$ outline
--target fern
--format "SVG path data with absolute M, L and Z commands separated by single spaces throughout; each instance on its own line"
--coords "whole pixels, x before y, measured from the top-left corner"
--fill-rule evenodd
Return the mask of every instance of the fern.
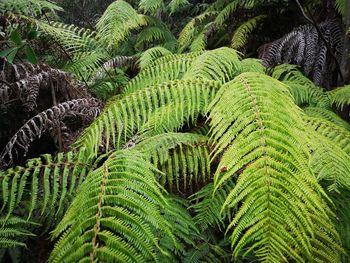
M 337 88 L 329 92 L 328 93 L 329 98 L 330 96 L 331 103 L 336 105 L 339 109 L 343 109 L 344 107 L 345 106 L 350 104 L 350 85 L 348 85 L 346 86 Z
M 219 81 L 223 83 L 232 79 L 241 72 L 240 66 L 239 57 L 234 50 L 229 48 L 224 47 L 210 51 L 208 51 L 197 57 L 197 59 L 193 62 L 191 66 L 184 75 L 184 79 L 198 78 L 211 80 L 215 80 Z
M 320 134 L 326 137 L 336 144 L 341 148 L 349 155 L 350 155 L 350 135 L 349 131 L 323 118 L 319 118 L 310 117 L 306 118 L 305 119 L 305 120 L 308 126 L 309 126 Z
M 289 258 L 297 261 L 318 256 L 321 260 L 336 262 L 340 262 L 339 255 L 341 250 L 339 238 L 331 222 L 332 214 L 325 201 L 326 195 L 308 168 L 308 155 L 304 143 L 303 124 L 300 112 L 286 92 L 285 87 L 279 82 L 273 79 L 257 73 L 244 73 L 222 87 L 223 91 L 214 100 L 210 115 L 212 130 L 212 141 L 216 141 L 213 156 L 223 153 L 214 181 L 216 190 L 225 183 L 228 179 L 238 177 L 236 185 L 230 192 L 222 208 L 232 207 L 242 202 L 241 206 L 228 226 L 227 231 L 233 230 L 231 234 L 231 241 L 234 248 L 233 254 L 236 258 L 241 250 L 249 246 L 245 254 L 254 251 L 258 258 L 265 262 L 285 261 Z M 318 248 L 321 244 L 326 254 L 319 253 Z M 277 112 L 271 112 L 272 108 L 280 110 Z
M 314 132 L 310 134 L 313 139 L 311 143 L 311 147 L 312 153 L 310 161 L 310 166 L 317 178 L 327 191 L 331 193 L 333 192 L 340 193 L 341 189 L 350 189 L 350 179 L 348 175 L 350 171 L 350 156 L 342 149 L 338 145 L 333 143 L 330 139 L 326 138 L 323 136 Z M 333 169 L 336 165 L 337 169 Z
M 37 224 L 33 222 L 19 218 L 19 217 L 12 216 L 10 217 L 0 217 L 0 248 L 12 248 L 20 246 L 25 247 L 27 245 L 23 242 L 26 238 L 36 236 L 27 229 Z
M 221 209 L 229 193 L 234 186 L 233 181 L 229 181 L 226 185 L 216 191 L 214 195 L 214 184 L 210 183 L 203 187 L 202 189 L 191 196 L 191 203 L 193 203 L 190 207 L 190 209 L 193 209 L 195 214 L 194 218 L 193 218 L 196 224 L 202 231 L 206 230 L 211 227 L 217 227 L 221 229 L 225 227 L 224 219 L 229 220 L 232 218 L 232 209 L 225 210 L 225 213 L 221 213 Z
M 140 0 L 139 5 L 139 9 L 143 11 L 145 12 L 143 13 L 148 13 L 152 15 L 156 15 L 156 13 L 164 9 L 165 8 L 165 4 L 164 4 L 163 0 Z
M 297 66 L 287 64 L 283 64 L 274 68 L 272 73 L 272 77 L 276 78 L 286 84 L 294 99 L 296 104 L 300 106 L 317 106 L 326 108 L 330 107 L 330 101 L 327 95 L 323 90 L 323 89 L 315 85 L 311 80 L 306 77 L 299 71 Z
M 258 59 L 248 58 L 241 60 L 241 72 L 253 72 L 262 73 L 266 73 L 266 68 L 262 65 L 262 61 Z
M 198 24 L 203 24 L 209 20 L 212 16 L 216 14 L 216 12 L 206 12 L 190 20 L 187 24 L 182 30 L 179 35 L 178 41 L 179 43 L 179 48 L 180 52 L 184 51 L 191 43 L 197 33 L 197 30 Z
M 161 57 L 163 57 L 167 55 L 171 55 L 173 53 L 167 49 L 163 47 L 159 46 L 145 50 L 147 51 L 143 52 L 139 59 L 139 63 L 141 70 L 142 70 L 151 65 L 157 59 Z
M 181 79 L 184 72 L 186 72 L 192 63 L 195 58 L 184 56 L 180 56 L 168 62 L 158 63 L 156 59 L 155 65 L 151 67 L 148 67 L 142 71 L 128 83 L 124 88 L 124 94 L 126 95 L 134 92 L 143 88 L 168 81 L 173 80 Z
M 317 107 L 305 107 L 307 108 L 303 108 L 304 112 L 310 117 L 319 118 L 327 120 L 331 122 L 332 122 L 340 127 L 341 127 L 350 131 L 350 124 L 348 123 L 331 110 L 323 108 Z
M 245 46 L 249 35 L 259 24 L 262 20 L 266 18 L 266 16 L 265 15 L 261 15 L 252 18 L 247 21 L 238 27 L 235 31 L 231 41 L 231 47 L 238 50 L 244 47 Z
M 172 227 L 166 219 L 160 212 L 160 208 L 167 208 L 171 203 L 167 200 L 154 179 L 154 168 L 149 164 L 135 151 L 121 151 L 115 153 L 98 169 L 89 174 L 74 201 L 61 222 L 53 233 L 55 237 L 62 235 L 51 254 L 49 262 L 75 262 L 81 260 L 113 260 L 127 262 L 131 261 L 144 262 L 151 260 L 158 261 L 160 256 L 165 259 L 170 256 L 170 252 L 162 248 L 158 241 L 160 236 L 168 235 L 176 245 L 176 238 L 172 233 Z M 117 180 L 118 186 L 114 185 Z
M 0 4 L 0 8 L 1 12 L 0 13 L 3 14 L 7 12 L 10 12 L 15 14 L 29 16 L 33 16 L 33 17 L 42 15 L 44 12 L 48 10 L 54 13 L 58 11 L 62 11 L 63 9 L 57 5 L 49 1 L 43 0 L 12 0 L 10 1 L 1 1 Z
M 21 215 L 29 220 L 33 215 L 34 211 L 38 210 L 41 215 L 49 216 L 54 214 L 58 215 L 62 213 L 64 207 L 70 199 L 74 196 L 76 188 L 81 184 L 84 179 L 88 169 L 92 167 L 90 163 L 91 161 L 90 157 L 86 155 L 86 151 L 83 149 L 74 155 L 72 152 L 65 154 L 60 153 L 53 159 L 50 155 L 46 154 L 39 158 L 29 160 L 25 167 L 21 167 L 11 168 L 0 173 L 1 191 L 0 193 L 2 202 L 1 212 L 8 218 L 13 214 Z
M 177 12 L 177 11 L 189 6 L 191 4 L 186 0 L 171 0 L 168 5 L 168 7 L 170 10 L 170 14 L 172 14 L 176 12 Z
M 108 7 L 102 16 L 98 21 L 96 25 L 97 35 L 98 39 L 108 47 L 118 47 L 122 41 L 123 41 L 129 36 L 131 31 L 139 28 L 147 24 L 145 18 L 137 13 L 129 3 L 119 0 L 114 2 L 110 5 Z
M 84 146 L 90 151 L 96 153 L 104 137 L 106 141 L 107 151 L 110 146 L 118 148 L 136 133 L 146 122 L 157 108 L 173 103 L 183 105 L 182 107 L 187 106 L 189 110 L 189 114 L 195 115 L 203 111 L 210 102 L 219 86 L 218 82 L 195 80 L 182 80 L 163 83 L 150 88 L 146 88 L 119 99 L 117 99 L 108 106 L 105 110 L 91 125 L 82 135 L 77 142 L 77 146 Z M 172 116 L 173 113 L 170 107 L 165 116 Z M 185 116 L 180 114 L 180 118 L 185 120 Z

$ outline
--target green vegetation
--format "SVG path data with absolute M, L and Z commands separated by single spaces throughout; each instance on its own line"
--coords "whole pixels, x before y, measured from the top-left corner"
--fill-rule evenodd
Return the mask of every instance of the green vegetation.
M 200 2 L 183 0 L 100 1 L 100 5 L 83 3 L 62 0 L 54 2 L 43 0 L 1 0 L 0 104 L 0 262 L 313 262 L 348 262 L 350 250 L 350 95 L 349 40 L 347 35 L 349 23 L 346 1 L 284 1 L 229 1 L 221 0 Z M 271 24 L 281 24 L 272 31 Z

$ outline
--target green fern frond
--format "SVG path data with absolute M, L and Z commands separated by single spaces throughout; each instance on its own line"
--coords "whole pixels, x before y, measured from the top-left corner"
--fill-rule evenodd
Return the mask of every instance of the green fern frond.
M 348 204 L 348 201 L 350 197 L 350 191 L 347 189 L 342 189 L 340 194 L 336 193 L 332 195 L 331 196 L 333 202 L 336 208 L 335 213 L 337 214 L 337 218 L 335 222 L 335 224 L 342 238 L 342 243 L 346 249 L 347 253 L 348 254 L 343 257 L 343 262 L 345 262 L 349 260 L 350 247 L 350 208 Z
M 341 14 L 344 21 L 345 21 L 346 18 L 349 11 L 347 7 L 347 1 L 345 0 L 335 0 L 335 4 L 337 11 Z
M 218 27 L 222 27 L 231 14 L 239 7 L 240 7 L 241 3 L 239 0 L 234 0 L 230 2 L 222 9 L 221 9 L 214 21 L 215 23 Z
M 181 79 L 183 76 L 184 72 L 186 72 L 194 60 L 194 58 L 190 56 L 176 56 L 175 58 L 169 61 L 162 62 L 161 60 L 158 64 L 158 60 L 155 61 L 153 66 L 148 67 L 143 70 L 127 84 L 124 88 L 124 94 L 127 95 L 142 89 L 146 87 L 162 83 L 167 81 Z M 168 59 L 168 56 L 163 57 Z
M 86 52 L 79 54 L 78 54 L 73 57 L 73 61 L 67 63 L 64 67 L 65 71 L 73 73 L 77 79 L 88 80 L 92 79 L 92 77 L 97 73 L 95 73 L 101 66 L 103 62 L 104 61 L 109 58 L 108 54 L 99 50 L 96 51 Z
M 139 9 L 145 13 L 148 13 L 152 15 L 156 15 L 157 13 L 165 8 L 165 5 L 163 0 L 140 0 L 139 5 Z
M 25 167 L 19 167 L 13 168 L 0 172 L 0 182 L 2 186 L 0 192 L 2 203 L 1 212 L 8 218 L 13 214 L 21 214 L 29 219 L 32 217 L 35 210 L 39 210 L 41 215 L 49 216 L 55 213 L 60 214 L 67 202 L 75 193 L 76 189 L 82 182 L 87 172 L 91 167 L 89 158 L 86 154 L 86 151 L 84 149 L 74 154 L 71 152 L 65 154 L 59 153 L 53 160 L 51 155 L 46 154 L 39 158 L 29 160 Z
M 329 192 L 330 196 L 335 193 L 339 193 L 344 189 L 350 189 L 350 177 L 348 176 L 350 172 L 350 156 L 340 147 L 335 143 L 328 138 L 312 130 L 309 131 L 310 141 L 309 145 L 311 154 L 310 163 L 310 167 L 317 178 L 324 188 Z
M 220 81 L 222 83 L 233 79 L 237 75 L 241 72 L 239 57 L 236 51 L 232 49 L 226 47 L 222 47 L 217 49 L 205 52 L 194 60 L 191 66 L 184 75 L 183 79 L 188 79 L 197 78 Z
M 337 105 L 335 106 L 342 110 L 346 105 L 350 105 L 350 85 L 348 85 L 346 86 L 337 88 L 327 93 L 331 101 L 331 103 Z
M 105 139 L 106 148 L 112 147 L 119 148 L 131 138 L 147 121 L 158 108 L 171 104 L 180 105 L 179 109 L 187 107 L 190 114 L 201 112 L 206 108 L 215 95 L 220 86 L 218 82 L 199 80 L 179 80 L 177 81 L 171 81 L 151 87 L 142 89 L 129 95 L 117 99 L 109 104 L 102 114 L 86 129 L 78 140 L 76 145 L 82 147 L 86 147 L 90 153 L 96 153 Z M 173 109 L 169 108 L 165 115 L 171 120 L 170 116 L 174 115 Z M 187 119 L 181 110 L 178 114 L 182 119 Z
M 201 52 L 192 52 L 180 54 L 172 54 L 166 55 L 162 57 L 157 58 L 150 66 L 155 66 L 166 63 L 170 63 L 173 61 L 175 61 L 183 59 L 190 59 L 194 60 L 196 58 L 200 55 L 204 53 L 204 52 L 199 51 Z
M 307 108 L 303 108 L 303 110 L 309 117 L 320 118 L 327 120 L 339 126 L 350 131 L 350 124 L 348 123 L 340 117 L 334 112 L 329 109 L 322 108 L 318 107 L 305 107 Z
M 229 179 L 237 178 L 236 184 L 227 197 L 222 209 L 233 207 L 240 202 L 241 206 L 226 230 L 232 230 L 231 237 L 234 258 L 240 253 L 246 247 L 245 255 L 253 251 L 258 258 L 265 262 L 289 261 L 293 260 L 302 262 L 307 259 L 312 260 L 315 256 L 327 262 L 340 262 L 341 248 L 339 238 L 331 221 L 332 213 L 323 199 L 328 199 L 325 193 L 308 167 L 308 150 L 305 143 L 306 134 L 300 110 L 293 102 L 285 86 L 274 79 L 258 73 L 243 73 L 222 87 L 222 92 L 214 99 L 210 113 L 212 132 L 212 141 L 216 143 L 213 153 L 213 158 L 223 151 L 219 165 L 214 177 L 215 191 Z M 321 246 L 328 253 L 322 254 L 317 250 Z M 270 109 L 280 109 L 274 112 Z
M 262 73 L 266 73 L 266 69 L 263 65 L 261 60 L 259 59 L 250 58 L 246 58 L 241 61 L 241 71 L 242 73 L 247 72 L 253 72 Z
M 116 151 L 99 169 L 90 173 L 81 187 L 77 196 L 63 219 L 53 233 L 54 237 L 61 236 L 51 254 L 49 262 L 76 262 L 81 260 L 104 261 L 139 262 L 158 261 L 162 258 L 172 257 L 170 253 L 159 244 L 159 237 L 167 235 L 172 239 L 176 248 L 176 238 L 172 231 L 173 228 L 160 211 L 161 209 L 168 210 L 169 203 L 156 182 L 154 174 L 156 169 L 145 161 L 140 154 L 135 151 Z
M 221 213 L 221 209 L 229 193 L 234 187 L 235 185 L 233 181 L 227 181 L 229 182 L 219 189 L 214 193 L 214 184 L 210 183 L 203 187 L 202 189 L 191 196 L 190 197 L 192 205 L 188 208 L 194 210 L 195 215 L 193 219 L 198 227 L 203 231 L 211 227 L 218 227 L 220 230 L 225 227 L 224 220 L 232 220 L 232 209 L 228 209 L 223 213 Z
M 58 11 L 62 11 L 63 9 L 57 5 L 49 1 L 45 0 L 12 0 L 8 1 L 1 1 L 0 4 L 0 14 L 5 14 L 6 12 L 10 12 L 15 14 L 20 15 L 35 17 L 41 15 L 46 11 L 48 10 L 54 13 Z
M 254 17 L 245 22 L 236 29 L 232 37 L 231 42 L 231 47 L 238 50 L 242 48 L 246 45 L 248 38 L 251 33 L 256 27 L 260 25 L 261 21 L 265 19 L 267 15 L 260 15 L 255 17 Z
M 305 120 L 306 124 L 314 130 L 331 140 L 332 142 L 336 144 L 342 149 L 349 155 L 350 155 L 350 134 L 349 130 L 343 128 L 334 123 L 322 118 L 306 117 Z
M 163 57 L 167 55 L 172 55 L 172 52 L 165 48 L 160 46 L 158 46 L 146 50 L 146 51 L 142 53 L 139 59 L 139 63 L 141 71 L 147 67 L 151 66 L 155 60 L 161 57 Z
M 33 20 L 39 28 L 41 30 L 55 39 L 59 43 L 63 46 L 65 51 L 73 56 L 79 56 L 85 52 L 91 52 L 99 49 L 99 45 L 95 38 L 96 37 L 96 33 L 87 29 L 81 28 L 74 25 L 68 25 L 58 22 L 54 22 L 49 24 L 42 21 Z
M 15 216 L 8 217 L 0 217 L 0 249 L 7 248 L 11 248 L 21 246 L 26 247 L 26 244 L 24 243 L 25 239 L 31 237 L 35 235 L 28 230 L 33 226 L 38 224 Z
M 97 37 L 100 41 L 108 47 L 119 47 L 120 43 L 126 39 L 130 34 L 132 30 L 137 29 L 147 24 L 144 15 L 139 15 L 135 9 L 128 3 L 121 0 L 117 0 L 107 7 L 104 13 L 98 21 L 96 25 Z
M 156 43 L 166 45 L 170 47 L 173 46 L 172 51 L 176 45 L 176 39 L 169 29 L 165 26 L 149 26 L 145 28 L 138 34 L 138 35 L 135 46 L 136 48 L 141 50 L 145 48 L 149 44 Z
M 272 77 L 276 78 L 286 84 L 294 99 L 296 104 L 300 106 L 316 106 L 320 107 L 329 108 L 330 106 L 330 102 L 328 97 L 326 93 L 321 88 L 317 86 L 309 79 L 301 73 L 296 65 L 283 64 L 275 67 L 272 73 Z
M 223 249 L 224 246 L 227 246 L 228 242 L 225 239 L 221 241 L 213 244 L 210 241 L 212 240 L 201 240 L 201 243 L 187 252 L 184 257 L 182 262 L 187 263 L 227 263 L 232 262 L 231 259 L 231 255 L 228 251 Z
M 182 30 L 179 35 L 178 41 L 179 45 L 179 48 L 180 52 L 184 51 L 192 42 L 193 38 L 197 35 L 197 28 L 201 25 L 205 24 L 210 21 L 208 20 L 216 14 L 216 12 L 204 12 L 204 13 L 197 16 L 190 20 Z
M 186 7 L 190 5 L 191 4 L 187 1 L 189 0 L 171 0 L 169 4 L 168 3 L 168 7 L 170 10 L 170 15 L 171 15 L 179 10 L 181 10 L 181 9 Z

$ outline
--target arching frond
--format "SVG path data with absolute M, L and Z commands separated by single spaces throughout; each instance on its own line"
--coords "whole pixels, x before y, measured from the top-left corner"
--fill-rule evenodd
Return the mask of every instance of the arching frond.
M 158 242 L 160 237 L 168 236 L 176 247 L 176 238 L 172 231 L 174 227 L 160 211 L 175 211 L 170 208 L 171 204 L 159 188 L 154 176 L 155 168 L 145 161 L 140 154 L 135 151 L 124 150 L 115 152 L 100 168 L 90 173 L 81 187 L 77 196 L 63 219 L 53 233 L 54 237 L 61 236 L 50 256 L 49 262 L 76 262 L 80 260 L 92 260 L 134 262 L 158 261 L 162 258 L 171 258 L 170 252 Z M 175 215 L 173 212 L 172 216 L 177 216 L 179 220 L 182 215 Z
M 155 60 L 161 57 L 163 57 L 167 55 L 171 55 L 173 53 L 166 48 L 159 46 L 145 50 L 147 51 L 143 52 L 139 59 L 139 63 L 141 70 L 145 69 L 147 67 L 152 65 Z
M 310 166 L 320 183 L 326 188 L 329 193 L 335 192 L 340 193 L 341 189 L 350 189 L 350 156 L 341 148 L 331 140 L 318 133 L 314 132 L 309 135 L 312 136 L 311 145 L 311 150 L 312 152 L 310 162 Z
M 332 141 L 336 144 L 348 154 L 350 155 L 350 134 L 349 130 L 346 129 L 323 118 L 320 118 L 308 117 L 304 119 L 308 126 L 309 126 L 316 131 L 322 135 L 326 137 Z
M 45 0 L 11 0 L 9 1 L 1 1 L 0 4 L 0 13 L 3 14 L 7 12 L 10 12 L 16 14 L 35 17 L 41 15 L 46 11 L 48 10 L 52 12 L 60 11 L 64 10 L 62 8 L 55 4 L 49 1 Z
M 144 125 L 157 108 L 171 104 L 178 105 L 182 105 L 179 109 L 187 107 L 189 109 L 188 114 L 196 115 L 204 110 L 213 98 L 219 87 L 219 83 L 213 81 L 195 80 L 179 80 L 177 81 L 171 81 L 151 87 L 142 89 L 134 93 L 111 102 L 101 115 L 93 122 L 91 126 L 84 131 L 77 143 L 78 146 L 86 146 L 89 151 L 94 152 L 98 151 L 100 144 L 105 140 L 107 151 L 110 146 L 117 148 L 127 141 Z M 167 112 L 164 112 L 169 119 L 174 113 L 170 107 Z M 184 112 L 175 113 L 181 118 L 186 120 Z
M 144 13 L 148 13 L 152 15 L 156 15 L 156 13 L 164 9 L 165 7 L 164 1 L 162 0 L 140 0 L 139 5 L 139 9 L 143 11 Z
M 258 59 L 250 58 L 246 58 L 241 61 L 241 72 L 253 72 L 262 73 L 266 73 L 266 68 L 262 65 L 262 61 Z
M 254 17 L 245 22 L 236 29 L 232 37 L 231 42 L 231 47 L 238 50 L 242 48 L 246 45 L 249 35 L 258 25 L 259 27 L 260 22 L 266 18 L 266 15 L 261 15 Z
M 2 249 L 7 248 L 11 248 L 21 246 L 26 247 L 26 244 L 24 243 L 25 239 L 31 237 L 36 236 L 29 230 L 32 226 L 37 224 L 31 221 L 20 218 L 13 216 L 8 217 L 0 217 L 0 248 Z
M 94 51 L 100 50 L 96 37 L 95 33 L 87 29 L 81 28 L 74 25 L 68 25 L 58 22 L 48 23 L 41 21 L 37 20 L 33 20 L 41 30 L 55 39 L 59 43 L 64 47 L 64 51 L 72 55 L 73 57 L 80 56 L 86 52 L 88 53 Z
M 180 52 L 184 51 L 191 43 L 193 39 L 197 32 L 197 28 L 199 23 L 201 25 L 206 24 L 211 17 L 217 13 L 215 12 L 203 12 L 205 13 L 201 14 L 190 20 L 182 30 L 179 35 L 178 41 L 179 43 L 179 48 Z
M 235 185 L 233 181 L 227 181 L 229 182 L 219 189 L 214 193 L 214 184 L 210 183 L 203 187 L 202 189 L 191 196 L 191 204 L 190 209 L 193 209 L 195 214 L 194 218 L 193 218 L 197 226 L 203 231 L 211 227 L 217 227 L 222 230 L 225 226 L 224 220 L 232 220 L 232 209 L 227 209 L 223 214 L 221 211 L 223 205 L 229 193 L 234 187 Z
M 141 50 L 148 45 L 153 43 L 160 44 L 170 47 L 174 47 L 170 49 L 173 50 L 176 45 L 176 39 L 169 29 L 165 26 L 157 25 L 153 26 L 149 26 L 143 29 L 138 35 L 136 42 L 135 47 Z
M 258 73 L 243 73 L 230 82 L 226 83 L 213 102 L 210 114 L 212 131 L 212 141 L 217 142 L 213 152 L 214 157 L 223 152 L 214 180 L 216 190 L 229 179 L 237 178 L 236 184 L 227 197 L 222 209 L 233 207 L 239 203 L 240 207 L 228 227 L 227 231 L 232 230 L 231 241 L 234 249 L 233 254 L 236 258 L 241 250 L 247 248 L 245 255 L 253 251 L 260 260 L 267 262 L 289 261 L 293 260 L 302 262 L 306 259 L 317 257 L 325 261 L 340 262 L 341 248 L 339 238 L 332 223 L 332 213 L 325 201 L 326 195 L 308 167 L 308 151 L 305 141 L 306 136 L 300 110 L 293 102 L 284 85 L 274 79 Z M 320 244 L 327 254 L 321 254 L 319 248 Z
M 132 30 L 140 28 L 142 26 L 146 25 L 146 21 L 144 17 L 138 14 L 136 10 L 128 3 L 121 0 L 117 0 L 107 7 L 104 13 L 98 21 L 96 25 L 97 36 L 100 41 L 109 47 L 118 47 L 122 41 L 124 41 L 130 34 Z
M 83 149 L 77 153 L 70 152 L 66 154 L 59 153 L 55 158 L 48 154 L 38 158 L 29 160 L 26 166 L 13 168 L 0 172 L 0 182 L 2 186 L 0 192 L 2 203 L 1 211 L 8 219 L 13 214 L 21 215 L 28 220 L 33 216 L 35 210 L 39 211 L 41 215 L 48 216 L 52 216 L 62 214 L 64 206 L 67 205 L 67 201 L 73 197 L 77 188 L 83 181 L 89 169 L 92 168 L 90 157 L 86 155 L 86 151 Z
M 64 118 L 68 116 L 81 117 L 84 121 L 89 122 L 99 114 L 101 104 L 95 99 L 90 98 L 86 99 L 80 99 L 63 102 L 48 109 L 36 115 L 30 119 L 13 135 L 0 154 L 0 168 L 6 167 L 10 166 L 20 153 L 25 156 L 31 144 L 34 140 L 38 139 L 46 132 L 54 133 L 57 129 L 61 129 L 61 125 L 63 122 Z
M 327 95 L 323 90 L 323 89 L 317 86 L 309 79 L 305 76 L 299 71 L 297 66 L 293 65 L 286 64 L 282 64 L 274 68 L 272 76 L 286 84 L 294 99 L 296 104 L 300 106 L 314 106 L 323 107 L 327 108 L 330 107 L 330 103 L 329 99 Z
M 302 109 L 304 110 L 304 111 L 308 116 L 316 118 L 321 118 L 329 121 L 337 125 L 350 131 L 350 124 L 348 123 L 340 117 L 334 112 L 332 110 L 318 107 L 307 107 Z
M 241 72 L 239 57 L 236 51 L 232 49 L 226 47 L 222 47 L 214 50 L 208 51 L 197 57 L 193 62 L 191 66 L 184 75 L 184 79 L 198 78 L 212 80 L 217 80 L 223 83 L 232 79 Z
M 235 0 L 230 2 L 221 10 L 220 11 L 215 19 L 215 23 L 219 26 L 217 27 L 223 26 L 223 25 L 226 21 L 230 15 L 232 13 L 240 6 L 240 2 L 239 0 Z
M 182 194 L 187 194 L 191 193 L 196 189 L 205 184 L 211 180 L 209 154 L 209 150 L 207 144 L 207 137 L 189 133 L 165 133 L 145 139 L 135 146 L 135 149 L 143 152 L 150 157 L 150 162 L 157 166 L 159 170 L 163 172 L 159 177 L 159 182 L 167 189 L 171 192 L 176 192 Z
M 343 109 L 345 105 L 350 105 L 350 85 L 348 85 L 346 86 L 337 88 L 327 93 L 330 98 L 332 104 L 335 104 L 338 108 Z
M 170 14 L 172 14 L 183 8 L 184 8 L 190 5 L 191 4 L 187 1 L 189 0 L 171 0 L 168 5 L 168 8 L 170 8 Z
M 191 56 L 180 56 L 175 58 L 168 61 L 155 61 L 153 66 L 148 67 L 143 70 L 126 85 L 124 89 L 124 94 L 129 94 L 146 87 L 162 83 L 168 81 L 172 80 L 181 79 L 183 75 L 188 69 L 194 60 Z M 169 58 L 166 55 L 165 58 Z

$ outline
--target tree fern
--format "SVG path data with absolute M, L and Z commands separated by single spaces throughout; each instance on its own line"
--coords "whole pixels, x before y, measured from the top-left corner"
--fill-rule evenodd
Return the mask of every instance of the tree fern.
M 326 137 L 332 141 L 340 147 L 348 154 L 350 155 L 350 134 L 348 130 L 333 123 L 323 118 L 307 117 L 305 121 L 309 127 L 316 131 L 320 134 Z
M 29 160 L 26 166 L 13 168 L 0 172 L 0 181 L 2 186 L 0 192 L 2 203 L 1 211 L 8 219 L 12 214 L 21 215 L 29 220 L 33 215 L 35 210 L 38 210 L 39 214 L 45 216 L 62 214 L 62 210 L 67 203 L 68 200 L 74 196 L 76 189 L 83 181 L 88 169 L 92 168 L 90 157 L 86 155 L 86 151 L 83 149 L 74 155 L 72 152 L 65 154 L 60 153 L 54 159 L 48 154 L 38 158 Z
M 146 24 L 146 22 L 143 16 L 138 14 L 136 10 L 134 10 L 132 6 L 126 2 L 119 0 L 109 5 L 105 12 L 99 20 L 96 25 L 96 29 L 98 33 L 98 39 L 108 47 L 118 47 L 122 41 L 124 41 L 129 34 L 130 34 L 131 30 L 137 29 Z
M 332 104 L 335 104 L 338 108 L 343 109 L 345 105 L 349 105 L 350 103 L 350 85 L 348 85 L 346 86 L 337 88 L 329 92 L 328 93 L 329 96 Z
M 170 55 L 173 53 L 166 48 L 159 46 L 145 50 L 147 51 L 143 52 L 139 59 L 139 63 L 141 70 L 142 70 L 149 66 L 158 58 L 162 57 L 166 55 Z
M 150 86 L 171 80 L 181 79 L 183 75 L 187 70 L 193 62 L 194 58 L 185 56 L 180 56 L 168 62 L 158 63 L 156 59 L 155 64 L 153 67 L 148 67 L 142 71 L 128 83 L 124 88 L 124 94 L 129 94 L 145 87 Z
M 188 113 L 193 116 L 198 114 L 205 109 L 212 99 L 220 85 L 216 82 L 212 81 L 193 80 L 182 80 L 166 82 L 149 88 L 145 88 L 116 100 L 110 103 L 105 110 L 80 137 L 77 143 L 78 146 L 86 146 L 88 150 L 96 153 L 104 137 L 107 148 L 113 146 L 118 148 L 136 133 L 142 126 L 149 119 L 156 109 L 169 104 L 181 105 L 188 107 Z M 170 107 L 167 112 L 164 112 L 169 119 L 174 114 Z M 179 118 L 186 120 L 186 116 L 183 116 L 184 112 L 179 112 Z
M 184 75 L 184 79 L 198 78 L 211 80 L 215 80 L 219 81 L 223 83 L 232 79 L 240 73 L 240 66 L 239 57 L 235 51 L 235 50 L 228 48 L 225 47 L 206 52 L 196 58 L 193 62 L 191 66 Z
M 330 107 L 330 101 L 327 95 L 323 90 L 323 89 L 317 86 L 309 79 L 305 76 L 299 71 L 297 66 L 293 65 L 286 64 L 282 64 L 274 68 L 272 73 L 272 77 L 276 78 L 286 84 L 294 99 L 296 104 L 300 106 L 311 106 Z
M 159 236 L 168 235 L 176 245 L 176 238 L 172 231 L 172 227 L 166 219 L 160 212 L 160 208 L 166 208 L 171 204 L 159 188 L 154 177 L 155 169 L 148 163 L 135 151 L 125 150 L 114 154 L 98 169 L 89 174 L 74 201 L 61 222 L 53 233 L 55 238 L 62 235 L 51 254 L 49 262 L 75 262 L 81 260 L 101 260 L 131 262 L 129 261 L 145 262 L 149 260 L 156 261 L 170 257 L 170 253 L 158 243 Z M 114 185 L 117 180 L 118 184 Z
M 61 11 L 62 11 L 62 8 L 55 4 L 49 1 L 43 0 L 13 0 L 9 1 L 1 1 L 0 4 L 0 9 L 2 14 L 6 12 L 10 12 L 19 15 L 33 16 L 33 17 L 41 15 L 46 11 L 48 10 L 52 12 Z
M 139 9 L 143 11 L 145 12 L 143 13 L 148 13 L 152 15 L 156 15 L 156 13 L 164 9 L 165 7 L 164 1 L 162 0 L 140 0 L 139 5 Z
M 250 33 L 258 26 L 261 21 L 262 20 L 266 18 L 266 16 L 265 15 L 261 15 L 252 18 L 247 21 L 238 27 L 235 31 L 231 41 L 231 47 L 235 49 L 241 49 L 246 43 Z
M 35 236 L 30 230 L 31 227 L 37 225 L 36 223 L 15 216 L 5 217 L 0 217 L 0 249 L 7 248 L 11 248 L 21 246 L 26 247 L 26 244 L 24 242 L 26 238 Z
M 280 82 L 257 73 L 243 73 L 234 80 L 224 85 L 220 94 L 213 102 L 211 113 L 212 140 L 217 142 L 214 151 L 213 156 L 223 153 L 214 181 L 216 190 L 228 179 L 238 177 L 236 185 L 230 192 L 222 208 L 231 207 L 242 203 L 237 213 L 228 227 L 228 231 L 232 230 L 231 241 L 234 248 L 233 254 L 236 258 L 241 250 L 249 246 L 245 254 L 253 250 L 259 259 L 268 262 L 293 260 L 300 261 L 309 258 L 317 257 L 324 261 L 340 262 L 339 254 L 341 250 L 338 236 L 331 221 L 332 213 L 323 199 L 328 199 L 314 176 L 308 168 L 308 154 L 304 143 L 305 135 L 300 110 L 294 105 L 285 88 Z M 320 245 L 327 254 L 317 253 Z M 271 108 L 281 109 L 277 112 L 271 112 Z
M 179 40 L 179 48 L 180 52 L 184 51 L 191 43 L 194 38 L 197 34 L 197 30 L 198 24 L 202 25 L 206 22 L 208 22 L 208 19 L 212 17 L 217 12 L 204 12 L 204 13 L 190 20 L 187 24 L 182 30 L 179 35 L 178 42 Z
M 303 110 L 307 115 L 311 117 L 324 119 L 329 121 L 332 122 L 340 127 L 344 128 L 350 131 L 350 124 L 348 123 L 339 116 L 334 112 L 332 110 L 318 107 L 305 107 L 307 108 L 303 108 Z
M 235 185 L 233 181 L 228 181 L 228 183 L 219 189 L 214 193 L 214 184 L 210 183 L 203 187 L 202 189 L 191 196 L 191 204 L 190 209 L 194 210 L 195 215 L 193 219 L 200 229 L 204 231 L 211 227 L 217 227 L 223 230 L 225 226 L 225 220 L 231 220 L 232 216 L 232 209 L 228 209 L 223 213 L 221 213 L 221 209 L 229 193 L 234 186 Z

